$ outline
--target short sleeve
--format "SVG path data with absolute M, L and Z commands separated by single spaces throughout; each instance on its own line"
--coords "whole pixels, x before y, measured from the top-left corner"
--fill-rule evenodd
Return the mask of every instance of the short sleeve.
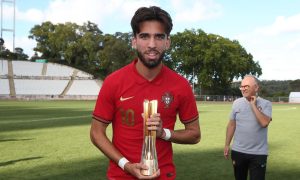
M 111 83 L 110 83 L 107 78 L 103 83 L 98 96 L 94 110 L 93 114 L 93 118 L 97 120 L 103 121 L 106 123 L 110 123 L 113 118 L 114 111 L 115 107 L 114 98 L 114 89 Z
M 263 108 L 262 113 L 269 117 L 270 118 L 272 118 L 272 103 L 269 101 L 268 100 L 265 106 L 265 108 Z
M 185 85 L 185 91 L 184 89 L 185 95 L 182 96 L 179 107 L 179 117 L 182 123 L 187 123 L 195 120 L 199 117 L 198 108 L 197 110 L 196 100 L 192 91 L 192 90 L 188 84 L 186 87 Z
M 236 120 L 237 110 L 236 106 L 236 102 L 234 102 L 232 106 L 232 108 L 231 112 L 229 116 L 229 120 Z

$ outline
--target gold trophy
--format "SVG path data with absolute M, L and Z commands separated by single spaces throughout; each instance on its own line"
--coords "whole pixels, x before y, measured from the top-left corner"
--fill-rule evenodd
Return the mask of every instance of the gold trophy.
M 141 174 L 148 176 L 153 175 L 157 170 L 158 172 L 158 163 L 156 149 L 156 131 L 154 130 L 148 130 L 147 127 L 148 127 L 146 124 L 147 120 L 152 114 L 157 113 L 158 101 L 156 100 L 148 101 L 150 100 L 144 100 L 143 106 L 144 108 L 144 132 L 142 153 L 141 162 L 142 163 L 148 166 L 148 170 L 141 170 Z

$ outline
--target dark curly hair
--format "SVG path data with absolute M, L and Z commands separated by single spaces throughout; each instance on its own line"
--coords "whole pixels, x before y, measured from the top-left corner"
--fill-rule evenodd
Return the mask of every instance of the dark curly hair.
M 140 31 L 140 24 L 145 21 L 149 21 L 154 20 L 161 22 L 165 27 L 165 33 L 169 36 L 173 26 L 171 17 L 170 16 L 167 12 L 159 7 L 153 6 L 148 7 L 150 8 L 144 7 L 142 7 L 137 10 L 132 18 L 131 22 L 131 26 L 133 31 L 133 35 L 136 36 Z

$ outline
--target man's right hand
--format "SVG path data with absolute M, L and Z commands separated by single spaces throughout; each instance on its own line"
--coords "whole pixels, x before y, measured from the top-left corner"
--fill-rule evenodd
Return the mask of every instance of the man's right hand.
M 146 176 L 141 174 L 141 170 L 144 169 L 146 169 L 147 171 L 148 167 L 147 166 L 141 163 L 131 163 L 129 162 L 125 164 L 125 170 L 128 172 L 132 175 L 139 179 L 154 179 L 160 176 L 160 170 L 159 170 L 152 175 L 150 176 Z
M 230 146 L 226 145 L 225 144 L 224 151 L 224 155 L 225 159 L 229 159 Z

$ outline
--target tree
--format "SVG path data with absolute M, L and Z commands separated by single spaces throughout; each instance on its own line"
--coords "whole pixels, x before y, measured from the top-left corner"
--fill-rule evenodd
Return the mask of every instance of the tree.
M 16 59 L 19 60 L 28 60 L 29 55 L 28 57 L 28 55 L 24 53 L 23 49 L 19 47 L 16 47 L 15 50 Z
M 89 21 L 81 26 L 74 23 L 67 22 L 64 24 L 53 24 L 49 21 L 43 23 L 39 25 L 34 26 L 30 31 L 29 38 L 37 40 L 37 45 L 34 50 L 41 53 L 41 58 L 47 59 L 48 61 L 66 64 L 86 71 L 92 73 L 92 67 L 97 57 L 97 51 L 100 49 L 99 44 L 103 37 L 102 32 L 97 26 L 97 25 Z
M 201 83 L 202 89 L 204 88 L 207 94 L 229 94 L 231 90 L 231 84 L 233 79 L 245 76 L 247 74 L 252 74 L 257 76 L 261 75 L 261 69 L 258 63 L 253 61 L 253 57 L 240 45 L 238 41 L 232 41 L 226 38 L 224 38 L 218 35 L 211 34 L 207 34 L 203 31 L 199 29 L 197 30 L 186 30 L 182 33 L 178 33 L 172 36 L 172 46 L 170 52 L 171 59 L 173 63 L 172 66 L 191 81 L 196 81 L 197 84 Z
M 203 92 L 209 94 L 229 94 L 232 90 L 230 86 L 233 79 L 242 77 L 247 74 L 261 75 L 261 69 L 258 63 L 253 61 L 253 57 L 240 45 L 238 41 L 232 41 L 215 34 L 207 34 L 200 29 L 196 30 L 186 30 L 171 36 L 172 42 L 171 47 L 165 55 L 165 64 L 189 79 L 190 83 L 196 83 L 199 89 Z M 117 32 L 113 35 L 108 34 L 102 35 L 102 31 L 93 23 L 88 21 L 81 26 L 68 22 L 64 24 L 53 24 L 50 22 L 45 22 L 32 28 L 30 32 L 29 38 L 37 40 L 37 46 L 33 49 L 37 52 L 40 52 L 42 58 L 46 59 L 51 62 L 63 63 L 83 70 L 93 74 L 97 77 L 105 78 L 107 75 L 131 62 L 135 54 L 131 47 L 131 43 L 132 34 Z
M 132 36 L 130 33 L 124 33 L 118 32 L 114 34 L 116 35 L 112 35 L 106 34 L 104 37 L 104 47 L 102 50 L 98 51 L 98 59 L 97 63 L 98 65 L 98 69 L 100 72 L 103 77 L 104 75 L 104 77 L 118 69 L 130 63 L 133 59 L 135 55 L 134 51 L 131 47 L 130 41 Z
M 291 81 L 290 84 L 291 90 L 295 92 L 300 92 L 300 79 L 296 79 L 298 80 Z
M 12 52 L 8 49 L 7 49 L 3 46 L 0 52 L 0 57 L 5 59 L 12 60 L 28 60 L 28 55 L 24 53 L 22 48 L 17 47 L 16 49 L 15 47 L 15 52 Z
M 30 31 L 30 35 L 28 36 L 30 39 L 34 39 L 37 41 L 37 45 L 34 49 L 34 51 L 42 53 L 43 58 L 47 58 L 50 62 L 52 59 L 52 58 L 58 56 L 53 54 L 57 52 L 53 52 L 55 48 L 52 47 L 54 43 L 51 43 L 51 39 L 54 37 L 51 38 L 52 34 L 54 34 L 55 30 L 55 25 L 53 24 L 49 21 L 48 21 L 46 22 L 45 22 L 40 25 L 35 25 Z

